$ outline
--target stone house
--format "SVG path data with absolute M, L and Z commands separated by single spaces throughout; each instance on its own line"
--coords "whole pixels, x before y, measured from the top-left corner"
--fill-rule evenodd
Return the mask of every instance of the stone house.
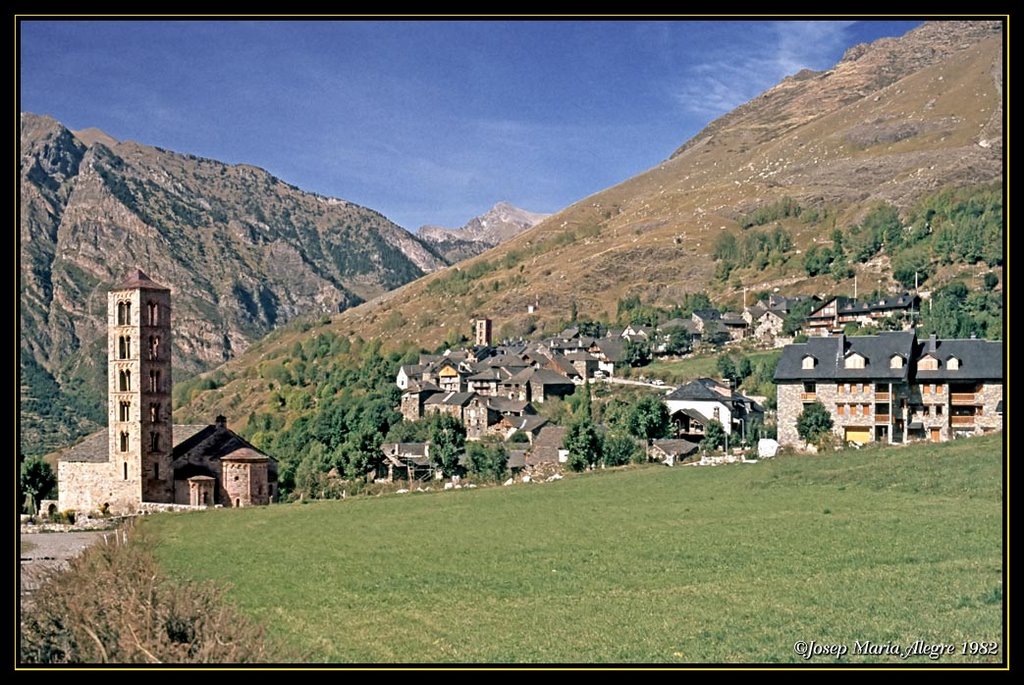
M 473 440 L 480 439 L 486 432 L 488 426 L 499 420 L 499 415 L 488 408 L 487 399 L 473 392 L 447 393 L 443 392 L 432 395 L 425 400 L 423 407 L 423 415 L 428 416 L 441 413 L 446 413 L 461 421 L 466 429 L 466 437 Z
M 920 299 L 915 295 L 904 293 L 901 295 L 870 302 L 839 296 L 825 301 L 808 315 L 802 330 L 808 337 L 833 335 L 840 333 L 847 324 L 853 323 L 861 326 L 870 324 L 877 325 L 883 320 L 899 316 L 909 319 L 910 314 L 920 308 Z M 910 328 L 908 323 L 904 328 Z
M 1001 343 L 974 339 L 939 340 L 934 336 L 919 342 L 914 331 L 881 333 L 874 336 L 811 338 L 806 342 L 785 347 L 774 376 L 778 387 L 778 439 L 781 445 L 801 445 L 796 427 L 797 419 L 807 404 L 821 401 L 832 417 L 834 434 L 842 440 L 858 443 L 877 442 L 897 443 L 909 440 L 946 441 L 957 435 L 977 434 L 1002 428 L 1003 375 Z

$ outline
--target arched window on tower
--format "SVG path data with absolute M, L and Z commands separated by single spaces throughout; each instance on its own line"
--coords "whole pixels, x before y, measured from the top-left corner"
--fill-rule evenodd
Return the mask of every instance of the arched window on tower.
M 129 359 L 131 356 L 131 340 L 129 336 L 120 336 L 118 348 L 119 350 L 119 359 Z
M 159 307 L 157 303 L 151 301 L 147 303 L 148 324 L 152 326 L 158 325 L 159 321 Z
M 149 336 L 149 360 L 157 360 L 159 355 L 159 350 L 160 340 L 158 336 Z
M 124 480 L 128 480 L 128 467 L 127 462 L 123 462 L 123 478 Z
M 151 441 L 151 445 L 150 447 L 151 451 L 160 451 L 160 434 L 156 432 L 150 432 Z
M 120 452 L 127 452 L 129 449 L 129 434 L 126 432 L 121 432 L 119 438 L 120 436 Z
M 117 325 L 130 325 L 131 313 L 131 303 L 127 301 L 119 301 L 117 307 Z
M 119 373 L 119 390 L 124 392 L 131 391 L 130 370 L 121 370 Z
M 159 413 L 160 403 L 150 403 L 150 423 L 160 423 L 160 418 Z
M 149 375 L 149 392 L 160 392 L 160 370 L 150 370 Z
M 123 401 L 119 403 L 119 421 L 125 422 L 130 421 L 130 402 Z

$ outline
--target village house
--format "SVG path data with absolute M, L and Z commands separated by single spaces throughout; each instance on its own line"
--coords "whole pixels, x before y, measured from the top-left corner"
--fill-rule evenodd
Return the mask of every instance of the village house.
M 268 504 L 276 494 L 277 462 L 229 429 L 223 416 L 218 416 L 212 425 L 173 425 L 171 414 L 172 379 L 171 368 L 171 291 L 137 270 L 107 293 L 107 362 L 108 426 L 58 454 L 58 506 L 61 511 L 132 513 L 157 505 L 202 506 L 222 505 L 235 507 Z
M 846 325 L 852 323 L 862 326 L 867 325 L 877 325 L 884 320 L 900 316 L 904 321 L 903 329 L 912 328 L 911 320 L 913 311 L 919 311 L 920 303 L 918 296 L 905 293 L 898 296 L 867 302 L 840 296 L 828 299 L 806 317 L 802 332 L 809 337 L 834 335 L 841 333 Z
M 919 342 L 914 331 L 881 333 L 874 336 L 811 338 L 806 342 L 785 347 L 774 376 L 778 389 L 778 439 L 781 445 L 802 445 L 797 430 L 797 419 L 807 405 L 819 401 L 832 416 L 834 434 L 844 441 L 856 443 L 880 442 L 897 443 L 909 440 L 946 441 L 958 435 L 976 434 L 1002 429 L 1003 376 L 1002 343 L 971 339 L 938 339 L 933 335 Z
M 496 414 L 492 416 L 487 404 L 487 399 L 472 392 L 440 392 L 430 396 L 423 402 L 423 416 L 427 417 L 435 414 L 447 414 L 459 420 L 465 426 L 467 439 L 475 440 L 482 438 L 490 424 L 500 419 Z
M 598 370 L 610 377 L 615 375 L 616 368 L 621 369 L 626 363 L 625 340 L 620 337 L 607 337 L 595 340 L 587 351 L 598 360 Z
M 722 424 L 727 436 L 737 432 L 742 440 L 747 437 L 747 429 L 752 422 L 763 423 L 763 408 L 751 399 L 712 379 L 701 378 L 685 384 L 668 394 L 663 399 L 678 436 L 689 436 L 698 438 L 703 435 L 709 422 L 715 420 Z

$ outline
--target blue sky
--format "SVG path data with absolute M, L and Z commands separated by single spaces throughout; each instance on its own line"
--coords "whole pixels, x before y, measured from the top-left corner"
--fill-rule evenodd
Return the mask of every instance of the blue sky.
M 21 110 L 53 116 L 72 129 L 98 127 L 113 136 L 229 162 L 254 164 L 301 188 L 370 206 L 412 231 L 425 222 L 457 227 L 502 199 L 532 211 L 551 212 L 654 166 L 715 118 L 799 70 L 830 68 L 852 44 L 903 34 L 921 22 L 907 21 L 384 21 L 23 21 L 21 25 Z

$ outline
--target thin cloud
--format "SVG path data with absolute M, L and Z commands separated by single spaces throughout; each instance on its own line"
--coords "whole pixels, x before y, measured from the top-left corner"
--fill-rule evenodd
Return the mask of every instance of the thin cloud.
M 804 22 L 778 22 L 771 25 L 768 31 L 750 38 L 748 51 L 737 53 L 735 44 L 731 45 L 729 54 L 720 53 L 705 61 L 688 68 L 685 80 L 670 93 L 687 112 L 704 117 L 716 117 L 729 111 L 760 94 L 784 78 L 804 68 L 821 69 L 830 66 L 838 57 L 846 43 L 846 32 L 853 22 L 808 21 Z

